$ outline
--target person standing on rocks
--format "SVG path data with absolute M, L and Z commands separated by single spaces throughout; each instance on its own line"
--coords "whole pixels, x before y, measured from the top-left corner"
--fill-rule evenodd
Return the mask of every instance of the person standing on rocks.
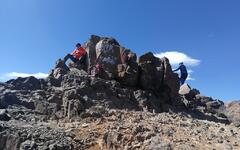
M 84 64 L 87 58 L 87 54 L 86 50 L 82 47 L 80 43 L 78 43 L 76 44 L 76 48 L 71 54 L 67 54 L 64 58 L 63 60 L 64 62 L 65 64 L 66 62 L 69 58 L 75 63 Z
M 180 70 L 180 75 L 181 73 L 180 80 L 180 84 L 183 85 L 184 84 L 186 79 L 187 79 L 188 75 L 188 73 L 186 67 L 183 63 L 182 61 L 180 64 L 179 62 L 179 67 L 172 72 L 174 72 Z

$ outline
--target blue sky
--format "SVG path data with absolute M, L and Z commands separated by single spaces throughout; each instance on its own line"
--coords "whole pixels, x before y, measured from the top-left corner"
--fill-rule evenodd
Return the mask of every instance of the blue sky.
M 240 1 L 234 0 L 173 0 L 123 0 L 119 1 L 107 0 L 4 0 L 0 0 L 0 6 L 0 80 L 4 81 L 12 75 L 12 72 L 19 73 L 33 74 L 38 73 L 48 73 L 50 69 L 54 66 L 55 60 L 62 57 L 73 49 L 76 42 L 85 42 L 91 34 L 114 37 L 124 46 L 131 49 L 136 52 L 138 56 L 148 51 L 152 51 L 156 54 L 169 54 L 169 52 L 177 52 L 173 54 L 182 54 L 176 58 L 189 59 L 194 61 L 186 64 L 191 71 L 191 79 L 187 81 L 191 86 L 200 90 L 202 94 L 227 101 L 230 100 L 240 99 L 240 69 L 239 71 L 240 62 L 238 58 L 240 55 Z M 176 67 L 174 62 L 173 67 Z

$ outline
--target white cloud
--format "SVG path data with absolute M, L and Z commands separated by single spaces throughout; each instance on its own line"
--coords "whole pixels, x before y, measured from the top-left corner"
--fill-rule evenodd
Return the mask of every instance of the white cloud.
M 41 72 L 37 73 L 31 73 L 33 74 L 29 73 L 25 73 L 13 72 L 9 72 L 11 73 L 2 74 L 4 75 L 0 76 L 0 80 L 3 81 L 4 81 L 15 78 L 20 77 L 26 77 L 33 76 L 37 78 L 45 78 L 49 75 L 48 74 L 42 73 Z
M 12 78 L 17 77 L 26 77 L 33 76 L 37 78 L 45 78 L 49 75 L 48 74 L 42 73 L 38 72 L 40 73 L 32 73 L 34 74 L 25 73 L 11 72 L 12 73 L 7 73 L 6 76 L 10 77 L 14 77 Z
M 165 57 L 167 57 L 169 60 L 171 65 L 177 65 L 181 62 L 185 62 L 183 63 L 186 64 L 188 66 L 195 66 L 199 65 L 200 61 L 200 60 L 192 58 L 189 56 L 183 53 L 175 51 L 168 51 L 166 52 L 154 54 L 155 56 L 160 58 Z
M 169 59 L 171 65 L 175 67 L 177 67 L 180 62 L 184 62 L 184 64 L 188 67 L 186 68 L 191 67 L 191 68 L 200 64 L 200 60 L 193 58 L 184 53 L 176 51 L 166 51 L 168 52 L 164 52 L 155 54 L 154 55 L 159 58 L 166 57 Z M 192 81 L 196 79 L 192 77 L 193 71 L 194 70 L 188 69 L 188 76 L 186 80 L 190 80 Z M 179 70 L 178 73 L 180 73 Z
M 188 76 L 186 80 L 190 80 L 194 81 L 196 79 L 192 77 L 193 70 L 188 70 Z

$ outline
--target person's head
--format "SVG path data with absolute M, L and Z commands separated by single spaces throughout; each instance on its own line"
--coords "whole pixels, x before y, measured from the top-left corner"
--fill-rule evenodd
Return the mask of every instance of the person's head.
M 183 62 L 180 62 L 179 65 L 183 65 Z
M 77 49 L 79 47 L 81 47 L 81 45 L 82 44 L 78 43 L 76 45 Z

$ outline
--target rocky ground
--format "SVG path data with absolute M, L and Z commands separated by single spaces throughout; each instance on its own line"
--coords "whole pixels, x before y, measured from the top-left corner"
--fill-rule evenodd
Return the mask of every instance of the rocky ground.
M 0 121 L 0 133 L 1 145 L 0 149 L 41 149 L 61 149 L 59 150 L 72 149 L 104 150 L 117 149 L 121 150 L 123 149 L 130 150 L 135 149 L 150 150 L 167 149 L 165 150 L 178 149 L 188 150 L 197 149 L 240 149 L 240 134 L 239 129 L 232 124 L 229 125 L 221 123 L 193 118 L 189 114 L 181 112 L 177 113 L 170 112 L 166 113 L 156 113 L 140 111 L 135 111 L 117 110 L 116 109 L 106 111 L 101 117 L 91 116 L 78 120 L 52 120 L 44 121 L 36 119 L 29 121 L 27 119 L 30 114 L 23 114 L 27 118 L 18 120 L 13 119 L 7 122 Z
M 167 58 L 157 58 L 150 51 L 137 59 L 137 55 L 130 50 L 123 47 L 113 38 L 99 37 L 94 35 L 83 45 L 88 53 L 88 59 L 85 67 L 75 64 L 65 65 L 61 59 L 58 60 L 46 79 L 37 79 L 33 77 L 21 78 L 10 80 L 5 83 L 0 83 L 0 150 L 69 150 L 75 150 L 88 149 L 97 150 L 101 149 L 106 150 L 116 149 L 123 150 L 142 149 L 146 150 L 151 149 L 233 149 L 240 149 L 239 108 L 239 104 L 235 102 L 226 106 L 222 101 L 203 96 L 197 89 L 193 89 L 187 84 L 180 87 L 179 82 L 178 75 L 172 72 L 172 69 Z M 96 74 L 95 62 L 101 66 Z

